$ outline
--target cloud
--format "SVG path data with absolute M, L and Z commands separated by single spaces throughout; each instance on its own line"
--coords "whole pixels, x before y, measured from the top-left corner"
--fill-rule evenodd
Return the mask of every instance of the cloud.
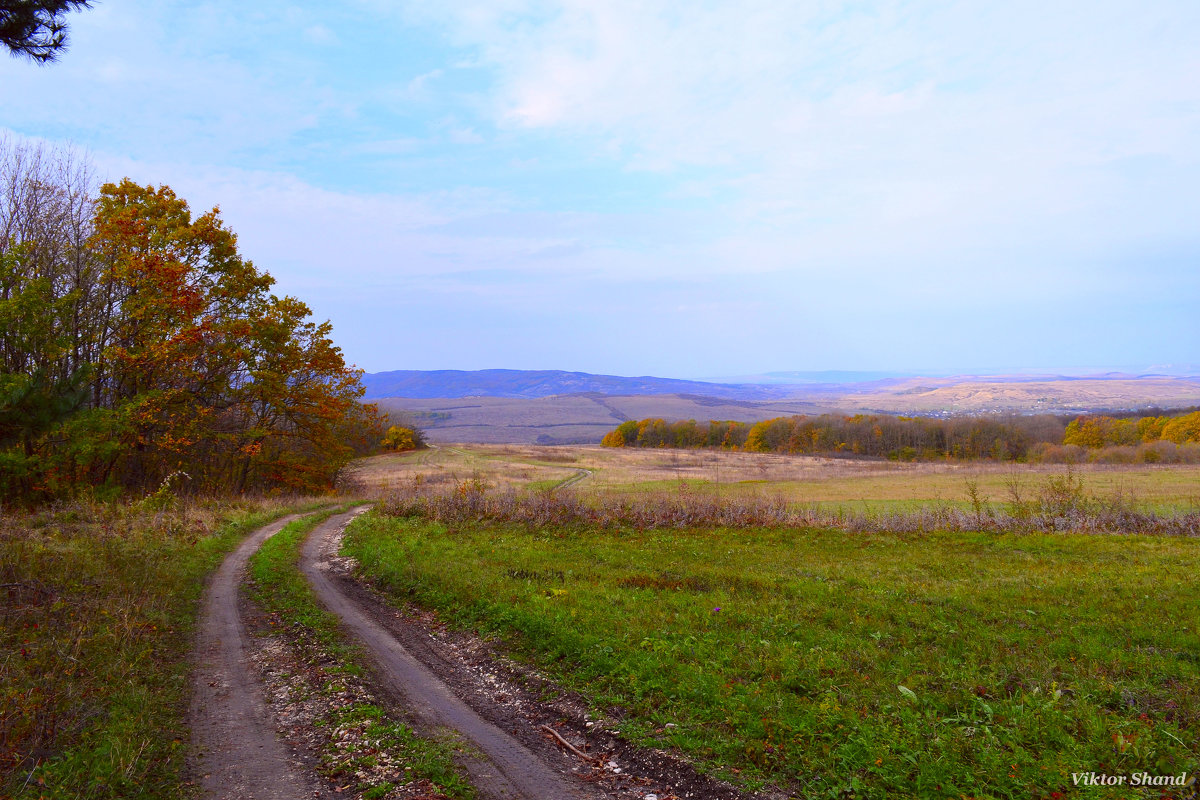
M 944 363 L 943 350 L 997 364 L 1006 347 L 1034 353 L 1060 341 L 1053 362 L 1069 363 L 1067 345 L 1168 354 L 1162 342 L 1195 341 L 1200 194 L 1199 4 L 1169 0 L 1137 8 L 1112 0 L 982 4 L 957 0 L 780 3 L 650 0 L 457 0 L 451 3 L 360 1 L 345 4 L 239 3 L 168 4 L 131 0 L 98 5 L 72 18 L 73 47 L 61 63 L 43 70 L 15 60 L 0 61 L 0 106 L 12 131 L 90 147 L 104 176 L 173 185 L 198 211 L 219 203 L 246 255 L 334 322 L 350 353 L 377 368 L 396 367 L 395 342 L 419 339 L 424 325 L 440 333 L 425 351 L 429 366 L 515 366 L 539 361 L 539 343 L 551 339 L 564 367 L 670 373 L 685 341 L 693 374 L 796 368 L 819 349 L 825 367 Z
M 500 128 L 553 132 L 631 169 L 676 173 L 689 170 L 689 192 L 734 198 L 727 211 L 742 233 L 782 237 L 820 252 L 840 237 L 854 253 L 864 235 L 876 235 L 916 257 L 944 242 L 956 247 L 982 239 L 994 244 L 1097 236 L 1101 240 L 1162 233 L 1172 208 L 1196 206 L 1200 193 L 1182 174 L 1196 175 L 1200 117 L 1185 110 L 1200 105 L 1200 52 L 1192 46 L 1200 12 L 1193 3 L 1163 3 L 1131 13 L 1118 2 L 1012 3 L 982 7 L 976 3 L 880 2 L 866 4 L 684 3 L 671 0 L 512 0 L 409 7 L 408 16 L 439 27 L 496 72 L 489 113 Z M 1180 179 L 1162 175 L 1152 193 L 1137 192 L 1126 167 L 1138 159 L 1178 166 Z
M 308 27 L 304 31 L 304 35 L 307 40 L 312 43 L 321 46 L 340 44 L 340 39 L 335 33 L 325 26 L 320 24 L 316 24 Z
M 499 72 L 495 114 L 517 126 L 567 128 L 585 133 L 620 136 L 636 148 L 684 162 L 720 163 L 730 156 L 763 155 L 763 145 L 784 145 L 783 154 L 794 153 L 808 136 L 820 136 L 823 144 L 850 135 L 841 151 L 854 150 L 880 130 L 861 121 L 881 118 L 888 134 L 947 136 L 987 127 L 1016 138 L 1029 121 L 1041 121 L 1052 145 L 1064 139 L 1093 144 L 1077 158 L 1159 151 L 1182 141 L 1161 129 L 1164 123 L 1194 133 L 1196 120 L 1169 110 L 1200 96 L 1190 70 L 1200 64 L 1188 31 L 1199 19 L 1194 5 L 1163 3 L 1129 17 L 1124 3 L 1013 3 L 982 9 L 975 3 L 881 2 L 868 4 L 684 3 L 667 0 L 564 0 L 560 2 L 447 3 L 430 13 Z

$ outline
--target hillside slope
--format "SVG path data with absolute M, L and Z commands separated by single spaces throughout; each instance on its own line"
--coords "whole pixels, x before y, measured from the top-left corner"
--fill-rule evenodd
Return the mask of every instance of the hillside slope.
M 656 395 L 606 396 L 592 393 L 538 398 L 385 398 L 374 401 L 384 410 L 403 413 L 423 429 L 428 439 L 435 443 L 465 442 L 501 444 L 575 444 L 599 442 L 602 436 L 624 420 L 652 417 L 702 420 L 719 419 L 756 421 L 784 415 L 825 413 L 833 409 L 801 401 L 777 401 L 769 404 L 689 395 Z
M 426 398 L 498 397 L 505 398 L 533 398 L 582 393 L 597 393 L 605 395 L 654 395 L 690 393 L 714 397 L 744 399 L 775 399 L 789 396 L 788 387 L 746 384 L 736 385 L 653 377 L 626 377 L 554 370 L 524 370 L 491 369 L 475 371 L 445 370 L 426 371 L 402 370 L 367 374 L 362 377 L 367 399 L 391 397 Z

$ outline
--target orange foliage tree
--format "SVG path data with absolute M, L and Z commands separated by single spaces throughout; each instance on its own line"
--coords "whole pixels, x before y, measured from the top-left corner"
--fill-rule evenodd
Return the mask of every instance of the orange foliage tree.
M 198 470 L 208 484 L 237 490 L 266 485 L 307 491 L 327 484 L 353 449 L 339 438 L 341 423 L 355 411 L 362 393 L 359 372 L 350 368 L 330 339 L 331 325 L 309 321 L 310 309 L 296 298 L 271 295 L 272 278 L 238 255 L 235 235 L 223 225 L 217 208 L 193 219 L 187 204 L 166 187 L 142 187 L 127 180 L 101 188 L 92 242 L 121 311 L 99 365 L 101 404 L 119 410 L 119 433 L 125 446 L 119 459 L 124 483 L 152 484 L 176 469 Z
M 127 180 L 101 188 L 85 249 L 75 256 L 89 263 L 89 283 L 71 286 L 72 309 L 86 296 L 88 315 L 74 324 L 87 328 L 84 340 L 93 343 L 86 367 L 86 402 L 53 430 L 41 430 L 37 443 L 22 442 L 26 478 L 20 488 L 43 497 L 65 493 L 81 483 L 143 488 L 155 486 L 176 471 L 186 472 L 195 487 L 229 490 L 280 488 L 308 491 L 329 485 L 340 466 L 382 435 L 375 407 L 361 405 L 361 372 L 349 367 L 331 339 L 331 325 L 310 321 L 310 309 L 299 300 L 270 293 L 274 280 L 238 254 L 236 236 L 223 224 L 217 208 L 194 218 L 186 202 L 167 187 L 144 187 Z M 35 301 L 50 309 L 44 285 L 31 283 L 18 294 L 9 292 L 0 302 L 0 318 Z M 4 386 L 21 387 L 17 375 Z

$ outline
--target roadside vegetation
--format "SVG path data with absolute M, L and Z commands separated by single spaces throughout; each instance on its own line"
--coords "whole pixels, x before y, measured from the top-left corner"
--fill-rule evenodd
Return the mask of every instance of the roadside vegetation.
M 191 500 L 160 492 L 135 505 L 77 501 L 52 505 L 28 514 L 5 514 L 0 520 L 0 679 L 0 795 L 18 798 L 155 798 L 184 796 L 183 771 L 189 739 L 184 719 L 191 692 L 188 657 L 194 642 L 194 625 L 206 577 L 246 533 L 289 511 L 313 507 L 318 501 L 285 499 Z
M 1195 513 L 1169 536 L 1062 532 L 1084 492 L 1070 473 L 1045 484 L 1020 526 L 993 524 L 1000 509 L 970 510 L 957 526 L 952 518 L 920 517 L 920 524 L 827 527 L 828 521 L 798 519 L 782 509 L 733 497 L 591 501 L 548 494 L 491 496 L 468 482 L 442 498 L 397 497 L 351 525 L 344 552 L 358 559 L 364 576 L 396 598 L 434 608 L 448 621 L 504 638 L 514 651 L 588 698 L 605 724 L 644 744 L 676 748 L 721 776 L 750 787 L 775 786 L 805 797 L 991 797 L 1128 796 L 1128 789 L 1080 789 L 1072 772 L 1195 774 L 1200 766 L 1200 642 L 1194 611 L 1200 604 Z
M 337 511 L 332 510 L 292 522 L 263 545 L 250 561 L 251 595 L 255 602 L 270 615 L 270 623 L 299 654 L 311 673 L 302 679 L 303 688 L 294 685 L 292 691 L 321 693 L 326 710 L 313 723 L 321 734 L 321 771 L 323 776 L 370 799 L 409 795 L 402 790 L 419 788 L 421 797 L 472 800 L 475 790 L 458 771 L 453 760 L 454 742 L 420 736 L 373 701 L 365 687 L 363 655 L 339 630 L 337 616 L 321 608 L 297 566 L 304 541 L 311 530 Z

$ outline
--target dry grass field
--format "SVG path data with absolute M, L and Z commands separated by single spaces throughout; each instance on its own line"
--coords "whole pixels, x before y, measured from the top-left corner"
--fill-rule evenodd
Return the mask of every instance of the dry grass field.
M 1037 493 L 1050 477 L 1063 474 L 1067 467 L 1056 465 L 997 464 L 956 462 L 910 463 L 716 451 L 617 449 L 588 445 L 572 446 L 496 445 L 445 445 L 416 453 L 377 456 L 358 463 L 356 477 L 366 490 L 378 493 L 418 484 L 450 486 L 477 479 L 492 487 L 535 490 L 547 490 L 584 472 L 586 477 L 572 484 L 573 491 L 588 494 L 626 494 L 675 490 L 683 483 L 689 491 L 780 495 L 790 502 L 879 507 L 901 507 L 933 503 L 967 504 L 969 482 L 984 499 L 1002 503 L 1011 500 L 1014 491 L 1027 498 Z M 1120 495 L 1145 508 L 1183 510 L 1200 508 L 1200 466 L 1116 465 L 1083 465 L 1073 468 L 1089 495 L 1108 499 Z
M 923 378 L 911 379 L 885 389 L 860 392 L 849 391 L 830 400 L 841 408 L 904 413 L 922 413 L 945 411 L 961 414 L 1008 412 L 1082 412 L 1099 409 L 1145 408 L 1150 406 L 1183 407 L 1200 403 L 1200 380 L 1168 377 L 1157 378 L 1002 381 Z

